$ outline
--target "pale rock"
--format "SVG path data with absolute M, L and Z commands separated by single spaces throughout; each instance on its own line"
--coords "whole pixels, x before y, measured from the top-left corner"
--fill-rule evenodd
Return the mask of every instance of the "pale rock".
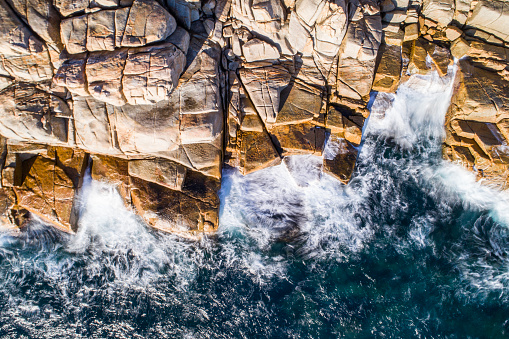
M 155 1 L 147 0 L 135 0 L 129 12 L 129 15 L 121 44 L 124 47 L 133 47 L 142 46 L 150 43 L 164 40 L 174 32 L 177 26 L 174 17 L 163 8 L 160 4 Z
M 80 54 L 71 59 L 66 60 L 58 70 L 53 79 L 53 82 L 58 86 L 62 86 L 68 89 L 72 93 L 83 96 L 87 96 L 90 95 L 86 86 L 85 69 L 87 58 L 87 54 Z
M 445 31 L 446 37 L 451 41 L 453 41 L 457 39 L 463 34 L 462 30 L 455 26 L 448 26 Z
M 87 17 L 88 21 L 87 28 L 87 36 L 86 49 L 89 51 L 100 51 L 109 50 L 111 51 L 115 49 L 116 41 L 115 33 L 116 19 L 116 10 L 102 10 L 97 12 L 89 14 Z
M 60 22 L 60 17 L 57 11 L 52 5 L 52 1 L 44 0 L 7 0 L 12 7 L 30 27 L 38 36 L 48 43 L 54 45 L 60 45 L 60 32 L 59 28 Z
M 327 1 L 323 0 L 296 0 L 295 12 L 303 21 L 306 25 L 310 27 L 314 26 L 324 7 Z
M 179 122 L 179 112 L 169 109 L 168 101 L 162 101 L 152 105 L 127 105 L 114 107 L 115 115 L 115 127 L 117 135 L 119 148 L 126 154 L 133 156 L 146 155 L 157 155 L 162 152 L 170 152 L 178 149 L 180 143 Z
M 164 186 L 170 189 L 181 191 L 187 171 L 186 167 L 174 162 L 160 158 L 155 159 L 148 159 L 130 160 L 128 163 L 128 169 L 129 175 L 135 177 Z
M 81 15 L 83 16 L 74 17 L 62 20 L 60 29 L 62 41 L 66 48 L 67 52 L 71 54 L 75 54 L 82 53 L 87 51 L 86 47 L 87 39 L 88 22 L 87 15 Z
M 368 95 L 370 91 L 374 76 L 376 59 L 382 38 L 382 32 L 381 19 L 379 15 L 368 16 L 363 14 L 358 11 L 357 20 L 350 23 L 339 53 L 337 88 L 337 92 L 338 96 L 359 100 Z
M 455 11 L 453 19 L 455 21 L 461 25 L 465 24 L 469 16 L 472 2 L 474 2 L 471 0 L 456 0 L 455 3 Z
M 13 77 L 22 81 L 26 81 L 30 82 L 47 80 L 51 78 L 53 71 L 48 50 L 43 42 L 33 35 L 30 29 L 21 21 L 4 0 L 0 0 L 0 61 L 0 74 Z
M 253 39 L 245 43 L 242 47 L 243 54 L 247 62 L 253 62 L 265 60 L 270 60 L 279 59 L 280 55 L 276 48 L 265 42 L 261 40 L 257 39 Z
M 279 112 L 280 96 L 281 92 L 289 83 L 291 77 L 289 71 L 282 67 L 277 65 L 273 66 L 245 69 L 240 69 L 239 73 L 242 81 L 258 113 L 264 122 L 269 123 L 275 123 Z
M 114 155 L 121 153 L 116 146 L 113 109 L 103 102 L 90 97 L 73 96 L 73 114 L 76 139 L 76 145 L 81 148 L 90 152 Z
M 459 38 L 453 42 L 450 49 L 452 54 L 455 58 L 459 59 L 466 55 L 468 52 L 470 48 L 469 42 L 462 38 Z
M 346 3 L 342 0 L 337 0 L 334 2 L 326 2 L 322 11 L 317 19 L 312 35 L 314 36 L 314 49 L 318 52 L 324 55 L 333 57 L 338 53 L 339 47 L 346 33 L 348 25 L 348 20 L 346 12 Z
M 383 21 L 385 22 L 394 23 L 400 23 L 404 22 L 407 17 L 407 12 L 402 10 L 393 10 L 395 11 L 385 13 L 383 17 Z
M 404 31 L 400 30 L 394 33 L 389 31 L 384 33 L 384 42 L 388 45 L 402 46 L 404 35 Z
M 51 109 L 51 95 L 39 89 L 32 85 L 24 84 L 21 84 L 9 87 L 0 94 L 0 101 L 2 104 L 0 107 L 0 134 L 5 137 L 16 140 L 40 143 L 55 144 L 66 144 L 68 140 L 67 135 L 69 120 L 61 117 Z
M 406 26 L 405 27 L 405 31 L 403 41 L 412 41 L 418 39 L 419 35 L 419 28 L 417 23 L 413 23 L 415 24 L 410 24 Z
M 94 98 L 116 106 L 124 105 L 126 102 L 121 92 L 121 84 L 124 68 L 126 65 L 126 60 L 128 53 L 127 49 L 120 49 L 113 52 L 105 52 L 91 53 L 87 60 L 85 70 L 88 87 L 88 91 Z
M 6 88 L 13 84 L 13 80 L 10 78 L 2 76 L 0 76 L 0 91 L 1 91 Z
M 169 43 L 129 50 L 124 70 L 122 81 L 122 91 L 128 103 L 132 105 L 147 104 L 153 103 L 167 99 L 178 83 L 179 78 L 184 68 L 186 61 L 184 53 L 174 45 L 170 43 Z
M 416 9 L 414 8 L 409 8 L 406 13 L 407 15 L 404 22 L 407 24 L 418 23 L 419 21 L 419 15 Z
M 491 33 L 506 42 L 509 42 L 509 2 L 495 0 L 491 1 L 481 0 L 477 4 L 465 25 L 478 28 L 486 32 Z
M 422 15 L 438 23 L 443 27 L 449 25 L 452 20 L 454 15 L 455 1 L 453 0 L 424 0 L 421 12 Z
M 130 10 L 129 6 L 124 8 L 116 9 L 115 14 L 114 22 L 115 40 L 115 47 L 121 47 L 123 37 L 126 27 Z
M 88 8 L 90 4 L 90 0 L 54 0 L 55 7 L 57 8 L 62 15 L 62 16 L 66 17 L 76 13 L 84 11 Z

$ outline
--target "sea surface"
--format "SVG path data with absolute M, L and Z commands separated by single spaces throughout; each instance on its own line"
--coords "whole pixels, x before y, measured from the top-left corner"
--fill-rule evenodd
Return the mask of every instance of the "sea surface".
M 193 242 L 150 229 L 125 207 L 115 188 L 104 183 L 88 181 L 82 193 L 82 216 L 79 231 L 74 235 L 68 235 L 35 221 L 20 232 L 0 231 L 0 338 L 500 338 L 509 337 L 509 196 L 477 183 L 473 173 L 442 159 L 443 122 L 450 99 L 454 67 L 448 77 L 416 76 L 399 88 L 397 94 L 374 94 L 353 179 L 346 186 L 321 171 L 322 157 L 295 156 L 285 160 L 281 165 L 244 176 L 233 170 L 224 170 L 222 183 L 220 225 L 217 235 Z M 331 142 L 326 145 L 325 157 L 332 157 L 339 148 Z

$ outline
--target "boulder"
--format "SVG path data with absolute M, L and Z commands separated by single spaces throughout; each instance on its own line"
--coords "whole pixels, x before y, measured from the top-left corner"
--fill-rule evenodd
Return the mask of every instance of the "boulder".
M 509 4 L 507 1 L 493 0 L 494 1 L 481 0 L 476 5 L 472 13 L 468 19 L 465 25 L 477 28 L 492 34 L 506 42 L 509 42 Z

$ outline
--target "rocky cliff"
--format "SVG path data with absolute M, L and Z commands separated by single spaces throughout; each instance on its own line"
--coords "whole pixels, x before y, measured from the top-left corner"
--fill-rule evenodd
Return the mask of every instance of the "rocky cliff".
M 508 180 L 509 140 L 509 1 L 439 0 L 311 0 L 0 0 L 0 75 L 1 215 L 5 223 L 20 225 L 35 215 L 70 233 L 76 230 L 79 218 L 79 192 L 88 170 L 92 178 L 115 184 L 125 201 L 151 226 L 192 238 L 217 229 L 221 172 L 223 165 L 235 167 L 245 174 L 280 163 L 285 156 L 296 154 L 324 154 L 323 168 L 346 184 L 353 172 L 371 93 L 392 92 L 412 74 L 436 71 L 442 76 L 450 72 L 455 58 L 458 65 L 454 95 L 445 125 L 444 157 L 476 172 L 484 182 L 505 190 Z

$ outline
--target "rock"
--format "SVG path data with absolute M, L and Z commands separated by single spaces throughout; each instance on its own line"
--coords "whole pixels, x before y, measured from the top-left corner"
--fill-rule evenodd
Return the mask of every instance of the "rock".
M 139 215 L 148 223 L 155 228 L 189 237 L 195 237 L 206 232 L 214 231 L 218 225 L 218 206 L 195 199 L 181 192 L 171 190 L 159 185 L 135 178 L 132 181 L 133 188 L 131 193 L 133 203 Z
M 17 153 L 16 160 L 16 166 L 23 175 L 14 189 L 18 205 L 59 228 L 70 233 L 77 228 L 73 207 L 75 192 L 80 186 L 87 159 L 84 152 L 68 148 L 48 147 L 47 152 L 26 156 L 22 153 Z
M 339 137 L 335 134 L 331 134 L 324 151 L 324 155 L 323 168 L 325 172 L 330 174 L 345 184 L 348 183 L 353 173 L 358 153 L 357 150 L 344 139 Z
M 131 203 L 131 194 L 130 179 L 128 169 L 128 160 L 123 158 L 107 156 L 98 154 L 90 155 L 91 161 L 91 169 L 90 171 L 92 179 L 98 181 L 106 182 L 114 185 L 123 199 L 126 206 L 130 207 Z
M 113 108 L 101 101 L 88 97 L 75 96 L 73 99 L 73 114 L 76 139 L 76 145 L 81 148 L 90 152 L 115 155 L 120 153 L 117 143 L 115 125 L 115 117 Z
M 97 51 L 114 50 L 116 46 L 116 27 L 117 21 L 120 25 L 120 21 L 119 17 L 123 15 L 116 16 L 116 10 L 102 10 L 97 12 L 89 14 L 87 17 L 86 49 L 89 51 Z M 125 13 L 124 9 L 121 13 Z
M 16 12 L 30 27 L 38 36 L 48 43 L 56 46 L 60 45 L 60 16 L 52 4 L 52 1 L 40 0 L 6 0 Z
M 173 190 L 181 190 L 186 174 L 186 167 L 177 163 L 161 158 L 157 158 L 151 159 L 130 160 L 128 164 L 128 169 L 129 175 L 135 177 L 164 186 Z
M 453 95 L 450 109 L 446 118 L 446 128 L 447 134 L 444 150 L 444 157 L 453 161 L 460 162 L 469 170 L 474 170 L 479 178 L 491 186 L 501 189 L 507 189 L 508 158 L 505 149 L 508 138 L 508 104 L 505 94 L 509 87 L 509 82 L 496 73 L 476 67 L 473 61 L 463 58 L 460 63 L 458 88 Z
M 277 140 L 277 144 L 283 151 L 282 155 L 286 156 L 296 154 L 310 154 L 321 155 L 325 140 L 325 128 L 317 127 L 315 124 L 308 122 L 299 124 L 283 125 L 272 126 L 268 131 Z
M 419 28 L 417 23 L 413 23 L 415 24 L 410 24 L 406 26 L 405 27 L 405 31 L 403 39 L 403 41 L 410 41 L 417 40 L 419 37 Z
M 423 3 L 421 12 L 423 16 L 432 20 L 438 23 L 443 27 L 446 27 L 452 21 L 454 14 L 455 0 L 424 0 Z
M 133 47 L 142 46 L 150 43 L 164 40 L 174 32 L 176 28 L 176 22 L 172 15 L 167 12 L 164 8 L 155 1 L 147 0 L 135 0 L 130 10 L 129 15 L 121 44 L 124 47 Z
M 252 131 L 239 131 L 238 139 L 239 143 L 240 163 L 239 168 L 242 174 L 248 174 L 264 168 L 277 165 L 281 163 L 281 159 L 268 134 L 264 131 L 260 132 Z
M 363 14 L 358 7 L 356 14 L 350 24 L 340 49 L 340 55 L 338 63 L 337 88 L 337 92 L 338 96 L 359 100 L 369 95 L 374 75 L 376 62 L 376 58 L 382 37 L 382 33 L 381 20 L 379 14 L 375 15 L 369 15 Z
M 401 75 L 402 64 L 401 61 L 401 49 L 399 46 L 389 45 L 382 45 L 381 50 L 382 55 L 377 68 L 372 89 L 373 91 L 391 92 L 395 92 L 398 86 Z
M 463 34 L 462 30 L 455 26 L 448 26 L 445 31 L 446 36 L 448 40 L 453 41 L 454 41 L 459 38 Z
M 400 23 L 404 22 L 407 16 L 407 15 L 406 11 L 402 10 L 393 10 L 395 11 L 385 13 L 383 17 L 383 21 L 385 22 L 394 23 Z
M 71 54 L 75 54 L 82 53 L 87 51 L 86 46 L 87 41 L 88 21 L 87 15 L 80 16 L 74 17 L 68 19 L 62 20 L 60 29 L 62 41 L 66 48 L 67 52 Z
M 244 68 L 239 71 L 240 78 L 247 91 L 250 98 L 255 106 L 258 113 L 264 122 L 269 123 L 275 123 L 279 112 L 280 96 L 282 90 L 289 84 L 291 76 L 287 69 L 281 66 L 265 66 L 267 67 L 251 68 L 248 69 Z
M 121 8 L 113 10 L 101 10 L 87 14 L 73 17 L 62 20 L 60 30 L 62 41 L 70 54 L 75 54 L 87 51 L 111 51 L 119 47 L 140 47 L 150 43 L 162 41 L 171 35 L 176 30 L 176 20 L 164 8 L 155 1 L 145 0 L 135 0 L 130 8 Z
M 45 92 L 32 85 L 20 83 L 7 89 L 0 93 L 0 101 L 2 104 L 0 107 L 0 132 L 2 136 L 16 140 L 62 145 L 68 143 L 68 135 L 69 117 L 64 117 L 54 110 L 54 106 L 52 104 L 52 95 Z M 57 101 L 62 99 L 54 98 Z
M 37 82 L 51 79 L 53 71 L 48 50 L 44 43 L 34 35 L 28 27 L 18 19 L 16 14 L 12 11 L 6 2 L 3 0 L 0 3 L 0 35 L 0 57 L 2 61 L 0 68 L 0 74 L 24 81 L 33 82 Z
M 440 76 L 443 76 L 447 74 L 449 65 L 451 65 L 453 61 L 451 55 L 450 50 L 444 47 L 439 46 L 431 43 L 427 49 L 428 54 L 433 62 Z
M 122 91 L 128 103 L 132 105 L 149 104 L 158 102 L 167 99 L 178 83 L 179 78 L 185 66 L 185 56 L 183 52 L 174 45 L 170 43 L 169 43 L 129 50 L 123 73 L 122 84 Z
M 124 105 L 126 102 L 121 92 L 122 89 L 128 100 L 131 96 L 128 97 L 127 94 L 131 94 L 128 87 L 121 83 L 121 79 L 129 79 L 130 74 L 126 72 L 130 71 L 129 64 L 125 61 L 128 57 L 128 52 L 125 48 L 111 52 L 103 52 L 93 53 L 88 57 L 85 69 L 85 72 L 88 85 L 88 91 L 94 98 L 116 106 Z
M 462 38 L 457 38 L 459 39 L 455 40 L 451 46 L 450 50 L 453 57 L 459 59 L 466 55 L 468 52 L 470 48 L 469 42 Z
M 55 6 L 64 17 L 70 16 L 70 15 L 84 11 L 88 8 L 90 4 L 90 0 L 54 0 L 54 2 Z
M 477 28 L 492 34 L 506 42 L 509 42 L 509 25 L 508 21 L 509 13 L 509 4 L 505 1 L 497 1 L 499 0 L 491 1 L 481 0 L 476 5 L 472 13 L 468 19 L 466 25 Z
M 243 56 L 245 57 L 247 62 L 253 62 L 265 60 L 272 60 L 279 59 L 280 55 L 276 48 L 265 42 L 258 39 L 252 39 L 245 43 L 242 47 Z

